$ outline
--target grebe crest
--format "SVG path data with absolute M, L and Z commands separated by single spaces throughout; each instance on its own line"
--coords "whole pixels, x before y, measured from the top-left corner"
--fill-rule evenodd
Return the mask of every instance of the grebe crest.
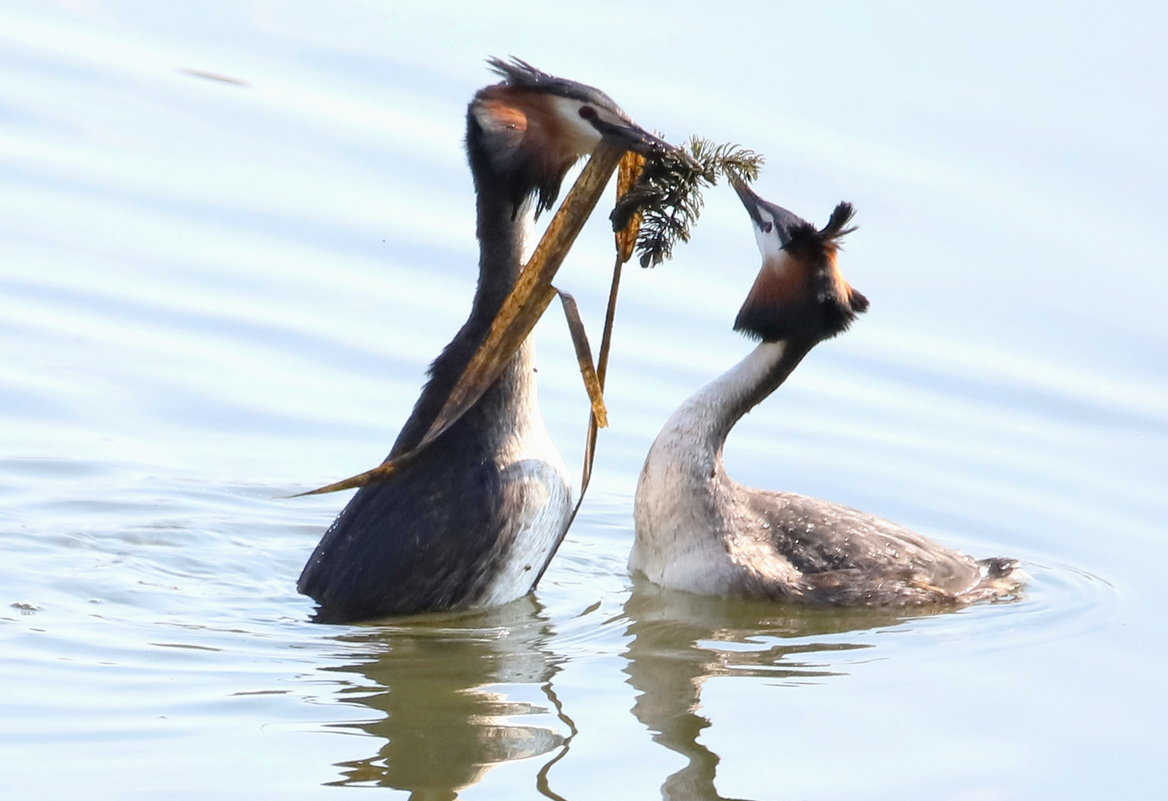
M 844 332 L 870 303 L 844 279 L 837 261 L 842 238 L 854 230 L 852 205 L 839 203 L 822 229 L 761 198 L 741 181 L 731 182 L 750 215 L 763 263 L 734 324 L 736 329 L 761 342 L 741 362 L 694 394 L 672 415 L 651 447 L 639 480 L 635 506 L 636 536 L 629 566 L 661 586 L 700 594 L 749 597 L 833 605 L 951 605 L 1008 597 L 1018 592 L 1023 577 L 1013 559 L 977 559 L 937 544 L 894 523 L 846 506 L 791 493 L 766 491 L 743 486 L 727 476 L 723 460 L 723 444 L 738 419 L 778 388 L 816 344 Z

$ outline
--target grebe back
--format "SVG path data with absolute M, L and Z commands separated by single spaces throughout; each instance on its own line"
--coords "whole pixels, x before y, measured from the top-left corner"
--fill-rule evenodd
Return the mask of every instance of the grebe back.
M 548 434 L 537 404 L 533 342 L 529 339 L 509 362 L 501 376 L 470 409 L 400 473 L 359 488 L 313 552 L 300 577 L 297 589 L 318 601 L 317 621 L 334 622 L 504 604 L 528 593 L 544 570 L 571 519 L 573 499 L 564 464 Z M 515 283 L 525 257 L 525 239 L 535 217 L 553 205 L 567 170 L 608 136 L 642 152 L 665 145 L 639 127 L 605 94 L 591 87 L 543 73 L 521 60 L 488 62 L 505 80 L 477 91 L 467 110 L 466 148 L 477 197 L 477 236 L 480 245 L 479 280 L 468 320 L 430 367 L 429 379 L 386 460 L 413 450 L 422 441 L 462 372 L 488 334 L 492 320 Z
M 836 264 L 841 238 L 851 232 L 852 206 L 842 202 L 821 231 L 783 208 L 763 200 L 741 181 L 732 183 L 750 215 L 764 264 L 736 320 L 735 328 L 762 342 L 740 363 L 695 393 L 672 415 L 650 449 L 639 480 L 635 504 L 636 538 L 629 565 L 659 585 L 698 594 L 753 597 L 835 605 L 900 605 L 961 604 L 1016 594 L 1021 581 L 1014 559 L 976 559 L 940 545 L 894 523 L 846 506 L 791 493 L 766 491 L 740 485 L 726 474 L 722 448 L 733 426 L 747 412 L 777 389 L 815 345 L 842 332 L 869 306 L 866 298 L 847 283 Z

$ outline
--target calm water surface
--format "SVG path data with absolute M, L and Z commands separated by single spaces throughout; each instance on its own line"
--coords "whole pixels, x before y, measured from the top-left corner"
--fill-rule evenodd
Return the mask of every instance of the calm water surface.
M 1158 785 L 1168 737 L 1163 610 L 1168 363 L 1163 86 L 1168 78 L 1161 12 L 1015 4 L 960 11 L 931 5 L 760 11 L 758 6 L 645 8 L 614 4 L 558 20 L 545 5 L 499 13 L 470 3 L 398 10 L 379 4 L 91 2 L 8 2 L 0 13 L 0 569 L 0 790 L 5 798 L 300 798 L 377 786 L 388 797 L 427 799 L 1002 799 L 1126 797 Z M 693 132 L 754 147 L 770 157 L 758 191 L 817 221 L 845 197 L 861 212 L 843 267 L 874 307 L 847 335 L 816 350 L 786 387 L 738 428 L 726 456 L 740 481 L 836 499 L 895 519 L 976 554 L 1019 556 L 1034 579 L 1022 601 L 925 616 L 795 610 L 666 594 L 627 576 L 633 492 L 642 457 L 671 409 L 750 348 L 728 329 L 758 262 L 748 223 L 730 192 L 713 191 L 696 238 L 666 267 L 626 274 L 596 479 L 578 522 L 536 595 L 489 613 L 346 627 L 309 624 L 312 604 L 293 590 L 301 565 L 346 498 L 286 496 L 371 467 L 386 453 L 433 357 L 465 317 L 474 280 L 473 202 L 460 147 L 465 101 L 490 78 L 480 59 L 510 53 L 606 89 L 639 121 L 679 141 Z M 539 328 L 544 412 L 570 460 L 579 460 L 586 411 L 563 323 L 551 316 Z M 560 275 L 596 329 L 607 288 L 610 240 L 598 217 Z

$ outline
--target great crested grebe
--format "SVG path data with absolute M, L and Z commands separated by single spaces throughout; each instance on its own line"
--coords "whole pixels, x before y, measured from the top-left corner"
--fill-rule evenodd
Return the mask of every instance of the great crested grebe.
M 663 587 L 707 595 L 740 596 L 834 605 L 895 605 L 962 604 L 1014 594 L 1021 583 L 1015 560 L 996 558 L 978 560 L 935 543 L 893 523 L 846 506 L 791 493 L 765 491 L 742 486 L 726 475 L 722 448 L 732 428 L 743 415 L 778 388 L 815 344 L 844 332 L 869 301 L 845 281 L 836 263 L 841 238 L 851 231 L 852 205 L 841 202 L 821 231 L 787 210 L 763 200 L 740 181 L 732 182 L 751 219 L 764 263 L 736 320 L 735 329 L 762 341 L 744 360 L 694 394 L 672 415 L 651 447 L 641 474 L 635 501 L 636 538 L 629 566 Z
M 300 576 L 297 589 L 319 602 L 316 620 L 332 622 L 504 604 L 528 593 L 544 570 L 570 521 L 574 501 L 563 461 L 549 436 L 537 404 L 533 342 L 529 339 L 479 401 L 402 472 L 359 489 L 321 540 Z M 607 95 L 593 88 L 543 73 L 523 61 L 491 59 L 489 63 L 505 80 L 477 91 L 467 110 L 466 148 L 477 196 L 477 236 L 480 244 L 479 281 L 468 320 L 429 368 L 430 377 L 387 458 L 409 452 L 423 439 L 459 376 L 488 333 L 493 318 L 516 281 L 525 258 L 525 240 L 535 216 L 553 205 L 567 171 L 578 159 L 591 154 L 605 135 L 643 153 L 666 145 L 636 125 Z

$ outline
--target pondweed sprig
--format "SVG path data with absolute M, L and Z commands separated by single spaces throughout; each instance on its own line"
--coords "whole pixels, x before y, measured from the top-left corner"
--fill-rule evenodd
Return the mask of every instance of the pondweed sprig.
M 610 217 L 615 231 L 623 230 L 638 213 L 642 216 L 636 249 L 642 267 L 653 267 L 670 258 L 676 241 L 687 242 L 703 207 L 702 188 L 716 186 L 719 177 L 733 175 L 746 182 L 755 180 L 764 161 L 763 155 L 730 143 L 715 145 L 708 140 L 693 136 L 679 152 L 661 151 L 649 157 L 641 174 L 633 186 L 617 203 Z

